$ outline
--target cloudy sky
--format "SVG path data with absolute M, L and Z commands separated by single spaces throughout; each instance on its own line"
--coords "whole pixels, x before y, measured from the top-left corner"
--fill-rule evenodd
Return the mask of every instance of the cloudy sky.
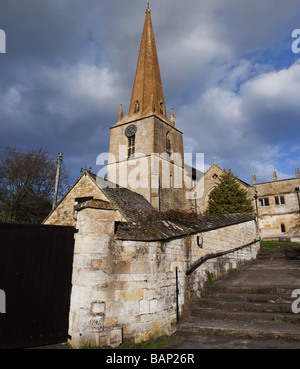
M 258 182 L 272 180 L 272 171 L 277 170 L 278 179 L 295 177 L 295 167 L 300 167 L 300 54 L 293 53 L 292 45 L 296 38 L 292 38 L 292 32 L 300 27 L 300 0 L 151 0 L 152 17 L 168 114 L 174 107 L 177 127 L 184 132 L 185 152 L 204 153 L 207 169 L 215 156 L 221 168 L 230 169 L 243 180 L 251 183 L 254 172 Z M 6 54 L 0 54 L 0 151 L 8 145 L 24 150 L 43 147 L 55 157 L 57 152 L 63 152 L 65 165 L 71 172 L 71 183 L 79 177 L 81 167 L 91 167 L 96 174 L 100 169 L 96 164 L 97 155 L 109 150 L 109 128 L 117 122 L 119 107 L 122 102 L 126 115 L 129 106 L 146 8 L 146 0 L 0 0 L 0 28 L 6 32 Z

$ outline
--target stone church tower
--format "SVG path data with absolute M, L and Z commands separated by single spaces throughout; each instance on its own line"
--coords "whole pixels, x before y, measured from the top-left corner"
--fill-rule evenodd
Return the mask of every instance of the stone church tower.
M 158 210 L 165 210 L 171 208 L 183 209 L 185 203 L 184 188 L 184 161 L 182 133 L 175 126 L 175 117 L 173 108 L 168 119 L 159 65 L 151 17 L 151 11 L 148 7 L 146 14 L 130 105 L 128 114 L 124 117 L 122 104 L 120 108 L 118 123 L 110 128 L 110 143 L 107 176 L 108 180 L 119 185 L 141 194 Z

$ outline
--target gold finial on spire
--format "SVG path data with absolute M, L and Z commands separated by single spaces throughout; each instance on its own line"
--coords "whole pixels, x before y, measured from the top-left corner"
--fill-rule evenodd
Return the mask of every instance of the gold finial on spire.
M 150 12 L 151 14 L 150 5 L 151 1 L 147 0 L 147 8 L 146 12 Z

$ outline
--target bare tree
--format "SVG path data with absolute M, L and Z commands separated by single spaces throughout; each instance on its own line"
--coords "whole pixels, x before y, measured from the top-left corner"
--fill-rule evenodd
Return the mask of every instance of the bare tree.
M 40 223 L 48 214 L 51 210 L 55 183 L 56 167 L 56 160 L 48 153 L 41 148 L 27 152 L 21 152 L 14 148 L 6 148 L 0 162 L 0 215 L 2 220 L 31 223 Z M 69 176 L 63 165 L 61 172 L 60 185 L 60 194 L 64 193 L 67 189 L 69 184 L 68 181 Z

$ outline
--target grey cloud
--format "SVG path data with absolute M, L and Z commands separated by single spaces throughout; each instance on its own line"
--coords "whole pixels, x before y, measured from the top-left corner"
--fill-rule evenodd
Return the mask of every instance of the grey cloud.
M 108 150 L 109 136 L 109 127 L 116 123 L 119 104 L 123 103 L 125 113 L 128 108 L 133 82 L 144 18 L 146 3 L 140 0 L 43 0 L 1 0 L 0 27 L 7 32 L 7 54 L 0 56 L 0 104 L 2 115 L 0 119 L 1 146 L 14 145 L 25 148 L 44 146 L 51 152 L 63 151 L 65 160 L 76 177 L 81 166 L 94 166 L 97 155 Z M 278 63 L 285 63 L 287 68 L 293 63 L 288 39 L 292 30 L 300 27 L 299 14 L 300 7 L 297 0 L 267 0 L 263 1 L 227 0 L 189 0 L 185 2 L 177 0 L 152 1 L 152 15 L 167 106 L 175 108 L 176 124 L 184 133 L 185 145 L 206 154 L 208 159 L 218 156 L 224 167 L 235 169 L 244 180 L 262 160 L 266 160 L 266 168 L 272 168 L 278 165 L 278 158 L 271 160 L 279 152 L 282 139 L 294 146 L 299 138 L 296 123 L 299 119 L 299 111 L 284 98 L 284 93 L 269 101 L 277 103 L 278 111 L 271 111 L 267 105 L 268 100 L 254 89 L 258 76 L 273 70 L 278 71 Z M 290 87 L 286 86 L 285 95 Z

